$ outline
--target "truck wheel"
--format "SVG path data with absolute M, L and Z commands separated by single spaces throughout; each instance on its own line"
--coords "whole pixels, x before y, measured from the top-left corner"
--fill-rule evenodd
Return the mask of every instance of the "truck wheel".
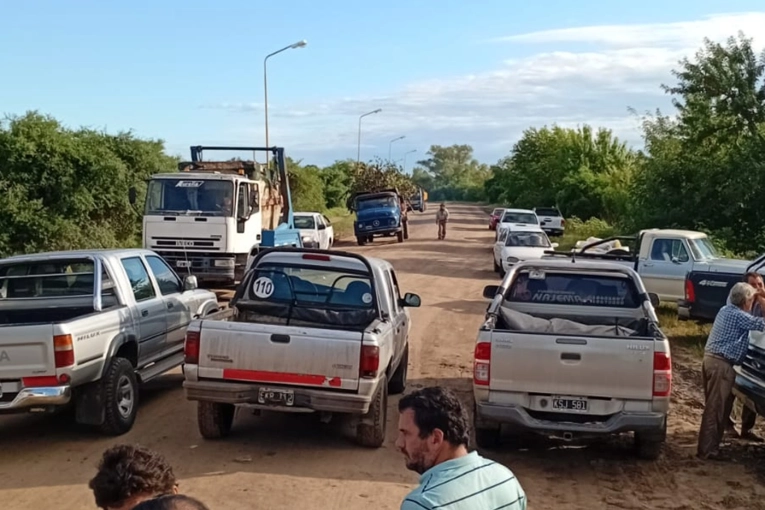
M 115 436 L 124 434 L 131 429 L 137 416 L 139 391 L 138 384 L 133 365 L 125 358 L 115 357 L 111 362 L 101 382 L 103 394 L 104 416 L 104 421 L 101 427 L 102 432 Z
M 401 243 L 404 241 L 404 232 L 402 231 L 400 232 L 398 232 L 397 235 L 398 242 Z
M 385 438 L 387 415 L 388 391 L 388 385 L 387 378 L 383 376 L 379 384 L 377 393 L 374 398 L 367 414 L 362 416 L 363 419 L 371 420 L 372 424 L 360 423 L 356 426 L 356 442 L 362 446 L 372 448 L 378 448 L 383 445 Z
M 374 237 L 375 236 L 371 235 L 367 237 L 367 242 L 372 243 L 373 243 L 374 239 Z
M 199 401 L 197 412 L 199 433 L 206 439 L 216 439 L 228 436 L 232 427 L 236 407 L 232 404 L 225 404 L 213 402 Z
M 493 259 L 494 272 L 498 273 L 501 271 L 501 267 L 497 264 L 496 259 Z
M 357 243 L 359 246 L 363 246 L 365 243 L 365 238 L 363 237 L 357 237 Z
M 486 422 L 478 415 L 477 408 L 474 403 L 473 414 L 473 426 L 475 431 L 476 443 L 478 447 L 486 449 L 491 449 L 499 447 L 501 442 L 501 426 L 498 424 L 491 424 Z
M 636 431 L 634 435 L 634 444 L 637 455 L 640 459 L 649 460 L 656 460 L 660 456 L 663 445 L 666 439 L 666 417 L 664 423 L 661 429 L 653 431 Z
M 390 394 L 400 394 L 405 391 L 408 371 L 408 359 L 409 347 L 407 343 L 401 360 L 396 370 L 393 374 L 388 385 L 388 390 Z

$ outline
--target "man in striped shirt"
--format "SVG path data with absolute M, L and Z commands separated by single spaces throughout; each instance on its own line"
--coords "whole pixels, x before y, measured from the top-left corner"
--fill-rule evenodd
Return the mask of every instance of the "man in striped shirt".
M 521 486 L 514 474 L 504 466 L 468 450 L 469 434 L 469 423 L 466 410 L 454 393 L 442 387 L 429 387 L 404 396 L 399 402 L 399 431 L 396 446 L 405 456 L 407 468 L 420 474 L 420 485 L 407 495 L 401 506 L 401 510 L 432 510 L 437 508 L 447 510 L 526 510 L 527 499 Z

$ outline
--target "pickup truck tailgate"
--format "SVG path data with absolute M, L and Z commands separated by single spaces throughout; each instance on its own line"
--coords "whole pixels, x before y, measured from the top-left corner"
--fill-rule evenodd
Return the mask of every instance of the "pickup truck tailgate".
M 363 332 L 348 331 L 229 321 L 202 321 L 200 334 L 199 377 L 243 381 L 343 390 L 358 390 L 360 361 Z
M 49 324 L 40 324 L 37 325 L 0 326 L 0 380 L 16 380 L 27 377 L 43 376 L 56 374 L 55 367 L 53 341 L 53 326 Z
M 552 395 L 625 399 L 651 399 L 653 392 L 653 366 L 654 342 L 653 338 L 629 337 L 580 337 L 539 333 L 517 333 L 500 331 L 492 334 L 489 385 L 490 391 L 530 393 Z

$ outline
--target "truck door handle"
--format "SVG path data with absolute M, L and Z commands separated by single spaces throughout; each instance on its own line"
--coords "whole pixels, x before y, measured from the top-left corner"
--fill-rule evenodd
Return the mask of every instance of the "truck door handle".
M 653 267 L 654 264 L 653 263 L 649 263 L 647 262 L 642 265 L 645 267 Z
M 270 338 L 271 341 L 275 343 L 290 343 L 291 338 L 289 335 L 279 334 L 272 334 Z
M 167 304 L 167 308 L 169 309 L 173 309 L 174 308 L 174 304 L 171 302 Z
M 577 353 L 567 353 L 563 352 L 565 353 L 561 353 L 561 360 L 572 361 L 576 361 L 581 360 L 581 354 Z
M 149 311 L 145 309 L 141 311 L 141 314 L 143 317 L 147 317 L 149 315 Z

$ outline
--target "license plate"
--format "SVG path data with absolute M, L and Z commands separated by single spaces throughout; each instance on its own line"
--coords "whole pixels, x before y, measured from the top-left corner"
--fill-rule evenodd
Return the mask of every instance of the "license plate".
M 181 268 L 188 268 L 192 266 L 192 265 L 191 261 L 184 260 L 180 260 L 177 262 L 177 266 Z
M 554 397 L 552 400 L 552 405 L 554 410 L 574 412 L 588 412 L 588 402 L 585 398 L 567 397 Z
M 259 388 L 258 399 L 259 404 L 293 406 L 294 404 L 294 392 L 290 390 L 283 390 L 264 388 Z

